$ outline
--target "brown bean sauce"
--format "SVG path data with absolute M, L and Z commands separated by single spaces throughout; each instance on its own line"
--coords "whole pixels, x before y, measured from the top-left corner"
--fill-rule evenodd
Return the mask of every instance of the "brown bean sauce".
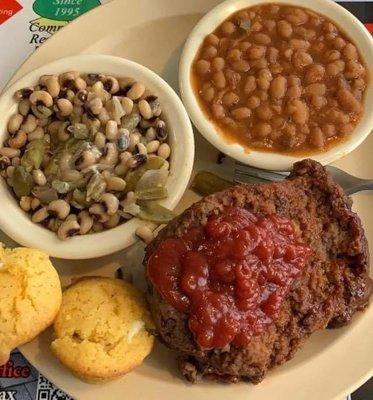
M 310 153 L 327 150 L 350 134 L 361 118 L 363 111 L 363 97 L 367 82 L 367 71 L 355 45 L 335 24 L 325 17 L 308 9 L 281 4 L 263 4 L 242 10 L 232 15 L 205 38 L 193 62 L 191 79 L 201 107 L 228 141 L 238 143 L 247 148 L 286 153 Z

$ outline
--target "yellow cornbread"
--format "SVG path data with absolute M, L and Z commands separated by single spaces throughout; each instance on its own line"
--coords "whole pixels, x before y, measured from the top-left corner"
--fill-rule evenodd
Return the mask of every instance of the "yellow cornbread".
M 153 348 L 154 338 L 146 329 L 152 328 L 153 324 L 142 293 L 131 285 L 118 279 L 95 277 L 81 279 L 66 290 L 63 294 L 62 304 L 54 325 L 56 339 L 51 343 L 51 348 L 56 357 L 76 375 L 85 381 L 96 382 L 108 380 L 121 376 L 140 364 Z
M 61 287 L 58 275 L 50 261 L 48 255 L 38 250 L 26 248 L 5 249 L 0 243 L 0 365 L 6 363 L 12 349 L 31 340 L 50 325 L 51 325 L 59 309 L 61 302 Z

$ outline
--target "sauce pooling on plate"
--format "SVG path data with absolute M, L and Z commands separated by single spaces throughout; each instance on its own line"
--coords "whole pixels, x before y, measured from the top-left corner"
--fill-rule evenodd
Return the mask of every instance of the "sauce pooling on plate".
M 281 4 L 263 4 L 239 11 L 231 16 L 206 37 L 193 63 L 191 79 L 201 107 L 218 128 L 219 132 L 231 142 L 239 143 L 247 148 L 283 153 L 304 154 L 327 150 L 353 131 L 363 112 L 363 96 L 367 83 L 367 72 L 356 47 L 346 35 L 329 19 L 308 9 Z
M 148 277 L 164 299 L 179 311 L 188 314 L 188 325 L 198 344 L 204 349 L 223 348 L 231 343 L 238 347 L 247 344 L 253 336 L 258 334 L 278 317 L 281 306 L 293 283 L 304 268 L 310 249 L 297 238 L 291 221 L 275 214 L 262 217 L 257 217 L 245 209 L 237 207 L 229 207 L 221 215 L 210 217 L 206 225 L 189 229 L 181 238 L 170 238 L 161 243 L 148 261 Z

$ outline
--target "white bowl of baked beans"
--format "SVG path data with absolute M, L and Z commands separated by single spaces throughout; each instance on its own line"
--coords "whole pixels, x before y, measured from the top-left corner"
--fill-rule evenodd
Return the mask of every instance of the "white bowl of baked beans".
M 183 102 L 194 124 L 204 137 L 223 153 L 239 161 L 259 168 L 277 170 L 289 170 L 295 162 L 308 156 L 324 164 L 331 163 L 352 151 L 363 142 L 373 128 L 373 114 L 368 110 L 373 102 L 373 88 L 369 78 L 372 74 L 373 56 L 373 40 L 366 28 L 348 11 L 334 2 L 327 0 L 272 2 L 261 0 L 228 0 L 219 5 L 203 17 L 194 28 L 185 44 L 179 65 L 179 84 Z
M 172 210 L 180 200 L 188 184 L 194 160 L 194 141 L 191 123 L 180 99 L 165 81 L 146 67 L 122 58 L 104 55 L 81 55 L 60 59 L 30 72 L 8 88 L 0 97 L 0 194 L 2 201 L 0 211 L 0 229 L 21 245 L 42 249 L 53 257 L 69 259 L 85 259 L 103 256 L 126 248 L 140 238 L 147 242 L 152 239 L 154 227 L 173 218 Z

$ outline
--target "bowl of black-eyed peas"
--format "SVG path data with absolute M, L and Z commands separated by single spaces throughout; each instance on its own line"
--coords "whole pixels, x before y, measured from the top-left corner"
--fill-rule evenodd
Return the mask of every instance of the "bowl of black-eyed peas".
M 0 98 L 0 165 L 2 206 L 0 210 L 0 221 L 3 231 L 22 245 L 40 248 L 59 258 L 81 259 L 102 256 L 126 248 L 139 237 L 147 242 L 152 239 L 155 226 L 169 221 L 173 216 L 172 209 L 179 201 L 187 185 L 192 169 L 194 154 L 194 140 L 189 118 L 179 98 L 167 83 L 147 68 L 131 61 L 116 57 L 100 55 L 81 55 L 58 60 L 26 75 L 5 91 Z

